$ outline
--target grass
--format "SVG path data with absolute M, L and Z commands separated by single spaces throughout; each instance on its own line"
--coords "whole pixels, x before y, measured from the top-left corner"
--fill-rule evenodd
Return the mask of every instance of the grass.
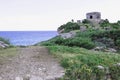
M 116 79 L 111 79 L 114 80 L 120 80 L 120 78 L 118 77 L 120 74 L 120 68 L 114 66 L 115 64 L 120 63 L 120 52 L 118 53 L 103 52 L 99 51 L 94 51 L 90 50 L 97 46 L 102 46 L 100 45 L 102 44 L 98 44 L 97 39 L 102 39 L 101 43 L 104 43 L 104 45 L 101 45 L 109 48 L 110 47 L 114 47 L 119 50 L 120 47 L 119 46 L 120 41 L 119 30 L 105 31 L 106 30 L 101 31 L 97 30 L 88 30 L 85 32 L 77 32 L 76 36 L 74 38 L 64 39 L 58 36 L 51 39 L 47 41 L 42 42 L 36 45 L 38 45 L 47 46 L 50 50 L 51 54 L 55 55 L 57 57 L 61 60 L 60 62 L 63 67 L 65 68 L 66 72 L 66 74 L 63 80 L 78 80 L 76 79 L 85 80 L 105 80 L 102 78 L 105 78 L 107 72 L 111 72 L 108 74 L 112 74 L 111 77 Z M 104 70 L 99 70 L 97 66 L 103 66 L 104 68 Z M 106 46 L 111 43 L 115 45 L 110 46 Z M 109 68 L 109 71 L 107 71 L 107 68 Z M 105 37 L 105 41 L 104 39 Z
M 2 65 L 6 63 L 7 62 L 9 62 L 9 58 L 14 57 L 17 53 L 17 48 L 8 48 L 6 49 L 0 49 L 0 65 Z
M 112 66 L 113 65 L 117 63 L 120 63 L 120 54 L 114 53 L 116 54 L 105 52 L 101 52 L 88 50 L 83 48 L 75 47 L 59 46 L 47 46 L 49 49 L 51 53 L 52 54 L 59 58 L 62 61 L 60 62 L 63 67 L 64 67 L 66 71 L 66 75 L 65 75 L 64 79 L 75 80 L 79 79 L 84 80 L 93 80 L 93 73 L 97 74 L 99 72 L 100 74 L 96 77 L 99 77 L 99 79 L 103 79 L 102 78 L 100 75 L 102 75 L 103 77 L 103 72 L 99 71 L 97 72 L 94 71 L 94 68 L 99 65 L 106 67 Z
M 98 65 L 98 64 L 101 65 L 99 64 L 106 66 L 108 66 L 114 64 L 118 62 L 120 62 L 120 55 L 116 53 L 112 54 L 114 53 L 107 52 L 103 52 L 93 51 L 82 48 L 75 47 L 61 46 L 48 46 L 48 48 L 49 48 L 51 53 L 57 56 L 59 56 L 64 59 L 65 58 L 71 58 L 76 59 L 83 63 L 89 64 L 94 63 L 95 66 L 95 64 Z
M 15 56 L 17 52 L 17 48 L 9 48 L 5 49 L 1 49 L 0 52 L 0 57 L 11 57 Z

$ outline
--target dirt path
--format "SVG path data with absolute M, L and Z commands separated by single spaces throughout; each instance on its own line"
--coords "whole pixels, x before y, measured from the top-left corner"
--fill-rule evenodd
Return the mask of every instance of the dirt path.
M 64 69 L 61 67 L 60 66 L 57 60 L 50 55 L 49 54 L 48 50 L 46 48 L 37 46 L 35 47 L 19 48 L 18 50 L 18 54 L 14 57 L 10 59 L 9 63 L 3 64 L 5 65 L 0 66 L 0 80 L 57 80 L 55 79 L 59 78 L 64 75 Z M 28 78 L 30 79 L 27 79 Z

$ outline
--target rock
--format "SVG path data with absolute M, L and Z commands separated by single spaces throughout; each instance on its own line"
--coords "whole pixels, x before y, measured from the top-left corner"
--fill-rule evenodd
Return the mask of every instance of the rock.
M 113 48 L 109 48 L 109 52 L 117 52 L 117 50 Z
M 106 52 L 110 52 L 115 53 L 118 51 L 116 49 L 112 48 L 108 48 L 103 50 Z
M 0 41 L 0 47 L 3 48 L 9 47 L 10 46 L 2 41 Z
M 87 30 L 86 26 L 80 26 L 80 31 L 83 32 Z
M 29 80 L 47 80 L 40 77 L 36 76 L 32 76 Z
M 120 66 L 120 63 L 117 63 L 118 66 Z
M 97 47 L 92 50 L 99 51 L 109 52 L 116 53 L 117 51 L 117 50 L 113 48 L 109 48 L 101 47 Z
M 64 32 L 64 29 L 60 30 L 59 28 L 57 31 L 59 34 Z
M 60 36 L 65 39 L 69 38 L 73 38 L 76 34 L 76 32 L 72 31 L 71 32 L 65 33 L 61 33 Z
M 30 80 L 30 76 L 31 78 L 30 74 L 27 74 L 25 75 L 23 80 Z
M 37 69 L 40 71 L 43 69 L 39 68 Z
M 15 80 L 23 80 L 23 78 L 21 77 L 16 77 Z
M 0 77 L 0 80 L 2 80 L 2 77 Z
M 96 51 L 101 51 L 105 48 L 101 47 L 97 47 L 93 49 Z
M 96 67 L 99 69 L 102 69 L 103 71 L 104 67 L 100 65 Z
M 42 70 L 44 73 L 47 72 L 46 68 L 42 68 Z

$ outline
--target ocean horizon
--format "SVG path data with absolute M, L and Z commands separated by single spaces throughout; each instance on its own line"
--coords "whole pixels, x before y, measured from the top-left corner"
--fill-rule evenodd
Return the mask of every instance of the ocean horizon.
M 0 31 L 0 37 L 2 37 L 9 40 L 12 45 L 19 46 L 26 46 L 33 45 L 39 42 L 48 40 L 58 35 L 57 31 Z

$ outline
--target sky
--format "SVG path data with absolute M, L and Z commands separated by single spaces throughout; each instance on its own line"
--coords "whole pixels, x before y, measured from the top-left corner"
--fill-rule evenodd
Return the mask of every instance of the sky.
M 107 19 L 111 22 L 118 22 L 116 21 L 120 20 L 120 9 L 119 11 L 120 5 L 120 0 L 0 0 L 0 31 L 44 31 L 53 30 L 57 30 L 57 29 L 60 25 L 65 24 L 65 23 L 74 19 L 74 21 L 79 20 L 85 19 L 86 17 L 86 13 L 91 12 L 101 12 L 101 15 L 102 19 Z

